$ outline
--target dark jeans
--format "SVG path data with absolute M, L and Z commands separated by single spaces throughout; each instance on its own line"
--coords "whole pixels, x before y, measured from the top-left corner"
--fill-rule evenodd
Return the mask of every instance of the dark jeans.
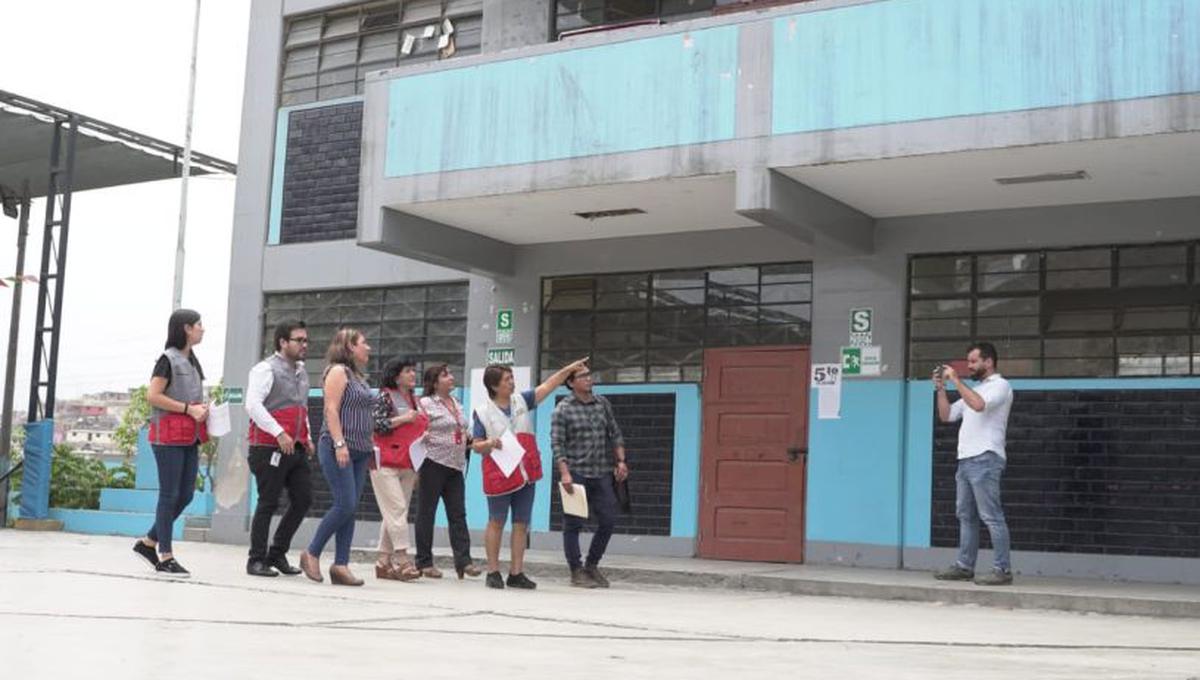
M 289 550 L 292 538 L 303 520 L 312 502 L 311 476 L 306 450 L 298 443 L 292 455 L 281 454 L 278 466 L 271 466 L 270 461 L 279 448 L 268 446 L 250 446 L 248 459 L 250 468 L 256 479 L 258 499 L 251 526 L 249 560 L 254 561 L 283 556 Z M 284 489 L 288 492 L 289 504 L 275 531 L 273 543 L 268 551 L 268 541 L 272 519 L 279 506 L 280 496 Z
M 181 446 L 156 445 L 152 445 L 157 467 L 159 482 L 159 491 L 154 524 L 147 533 L 148 539 L 158 542 L 158 552 L 164 554 L 172 552 L 172 535 L 174 522 L 193 499 L 197 482 L 199 450 L 197 445 Z
M 599 478 L 585 477 L 573 477 L 573 482 L 585 487 L 589 506 L 589 516 L 596 518 L 597 528 L 590 545 L 585 566 L 597 566 L 604 554 L 614 529 L 617 515 L 617 504 L 611 475 Z M 563 518 L 564 523 L 563 538 L 564 551 L 569 567 L 573 570 L 582 567 L 579 534 L 588 520 L 564 513 Z
M 421 466 L 418 476 L 418 513 L 416 523 L 416 567 L 424 568 L 433 566 L 432 544 L 435 517 L 439 499 L 444 503 L 449 529 L 449 536 L 456 567 L 463 567 L 472 562 L 470 554 L 470 536 L 466 521 L 465 500 L 465 480 L 463 472 L 427 459 Z
M 334 565 L 348 566 L 355 525 L 355 513 L 365 486 L 368 464 L 374 452 L 350 450 L 350 464 L 343 468 L 338 465 L 331 439 L 323 435 L 318 442 L 318 457 L 320 465 L 333 497 L 333 503 L 322 519 L 308 548 L 310 555 L 319 556 L 329 539 L 336 534 Z

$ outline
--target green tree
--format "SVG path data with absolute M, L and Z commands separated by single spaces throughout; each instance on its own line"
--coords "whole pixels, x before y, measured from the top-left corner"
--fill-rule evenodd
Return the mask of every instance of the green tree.
M 123 415 L 120 424 L 114 432 L 113 439 L 118 449 L 128 458 L 136 455 L 139 432 L 147 424 L 150 414 L 150 406 L 147 400 L 147 386 L 141 386 L 130 391 L 130 405 Z

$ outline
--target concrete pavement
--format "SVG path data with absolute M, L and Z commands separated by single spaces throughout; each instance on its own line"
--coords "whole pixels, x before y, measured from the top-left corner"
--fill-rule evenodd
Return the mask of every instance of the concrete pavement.
M 35 534 L 0 530 L 0 666 L 5 677 L 101 678 L 114 677 L 235 678 L 266 675 L 291 678 L 348 677 L 623 678 L 851 677 L 856 678 L 1200 678 L 1200 623 L 1191 620 L 796 595 L 741 589 L 664 587 L 618 580 L 607 592 L 570 589 L 561 577 L 541 578 L 538 592 L 489 591 L 478 581 L 375 582 L 364 566 L 355 566 L 368 583 L 363 588 L 339 588 L 295 578 L 257 579 L 244 575 L 244 547 L 180 542 L 176 555 L 195 575 L 187 581 L 160 580 L 132 558 L 129 539 L 65 534 Z

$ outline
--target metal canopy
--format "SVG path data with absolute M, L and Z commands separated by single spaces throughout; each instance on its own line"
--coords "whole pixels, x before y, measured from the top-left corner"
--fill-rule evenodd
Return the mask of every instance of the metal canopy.
M 181 177 L 183 151 L 181 147 L 79 114 L 5 91 L 0 90 L 0 184 L 17 191 L 28 178 L 31 198 L 45 197 L 49 192 L 50 152 L 57 124 L 73 119 L 78 125 L 71 190 L 79 191 Z M 236 165 L 204 154 L 192 152 L 192 176 L 220 173 L 236 174 Z

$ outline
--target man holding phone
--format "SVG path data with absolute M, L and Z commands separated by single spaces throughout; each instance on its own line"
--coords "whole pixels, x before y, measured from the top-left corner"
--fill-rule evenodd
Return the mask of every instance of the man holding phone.
M 943 422 L 960 421 L 956 483 L 956 514 L 960 522 L 959 552 L 955 564 L 934 574 L 938 580 L 974 580 L 977 585 L 999 586 L 1011 584 L 1010 541 L 1000 496 L 1001 481 L 1006 462 L 1006 430 L 1013 397 L 1012 387 L 996 370 L 998 359 L 996 349 L 990 342 L 972 344 L 968 351 L 967 367 L 976 385 L 972 388 L 962 381 L 953 367 L 938 366 L 933 373 L 938 417 Z M 975 566 L 979 545 L 979 524 L 981 519 L 988 529 L 994 552 L 994 567 L 988 575 L 975 576 Z M 946 382 L 952 383 L 961 397 L 951 405 L 946 390 Z

